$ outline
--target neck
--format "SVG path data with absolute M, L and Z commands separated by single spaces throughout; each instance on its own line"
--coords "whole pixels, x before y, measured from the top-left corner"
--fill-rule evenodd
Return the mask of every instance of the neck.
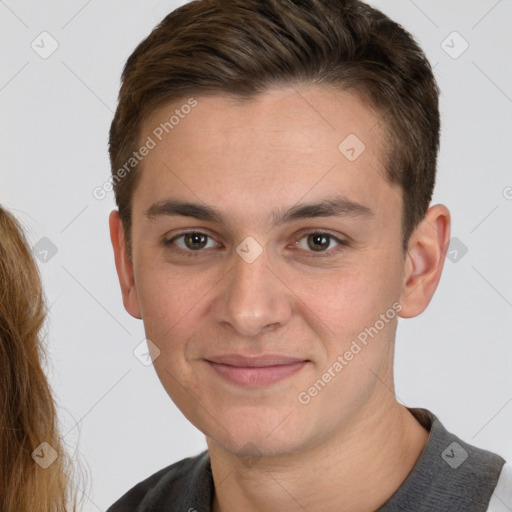
M 251 512 L 265 512 L 281 510 L 292 512 L 302 512 L 306 510 L 318 510 L 320 504 L 323 512 L 373 512 L 392 496 L 411 471 L 428 439 L 428 433 L 404 406 L 397 403 L 393 395 L 389 392 L 389 401 L 380 400 L 380 406 L 366 407 L 343 432 L 338 432 L 323 443 L 300 453 L 276 457 L 263 457 L 249 468 L 240 459 L 207 438 L 215 487 L 213 512 L 230 512 L 236 510 Z

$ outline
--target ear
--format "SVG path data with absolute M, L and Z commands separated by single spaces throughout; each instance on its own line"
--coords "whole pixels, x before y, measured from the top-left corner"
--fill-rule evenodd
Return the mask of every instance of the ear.
M 141 319 L 142 317 L 137 290 L 135 284 L 133 268 L 133 262 L 129 259 L 126 247 L 124 229 L 119 214 L 118 210 L 113 210 L 110 214 L 109 219 L 110 235 L 115 257 L 115 263 L 122 294 L 124 307 L 129 314 L 136 318 Z
M 429 208 L 423 220 L 415 230 L 411 237 L 405 260 L 403 289 L 400 301 L 403 307 L 398 314 L 404 318 L 414 317 L 422 313 L 427 307 L 431 300 L 440 280 L 450 239 L 451 218 L 449 210 L 443 205 L 436 205 Z

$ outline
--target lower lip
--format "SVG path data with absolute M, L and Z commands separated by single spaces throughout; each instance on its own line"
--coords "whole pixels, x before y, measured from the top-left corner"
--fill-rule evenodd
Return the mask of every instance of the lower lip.
M 302 361 L 295 363 L 262 367 L 239 367 L 207 361 L 208 363 L 215 371 L 228 380 L 238 385 L 249 387 L 263 387 L 271 385 L 285 379 L 298 372 L 307 364 L 307 361 Z

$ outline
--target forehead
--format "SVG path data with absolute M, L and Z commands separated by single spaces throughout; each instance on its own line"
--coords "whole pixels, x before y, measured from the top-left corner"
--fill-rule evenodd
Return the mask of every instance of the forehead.
M 189 108 L 191 97 L 181 98 L 158 108 L 145 118 L 142 128 L 142 134 L 152 134 L 161 142 L 172 144 L 171 139 L 177 142 L 186 139 L 187 144 L 200 151 L 216 151 L 227 146 L 232 151 L 230 136 L 236 135 L 239 143 L 245 134 L 247 143 L 267 143 L 271 148 L 278 144 L 288 143 L 290 149 L 302 150 L 336 149 L 340 138 L 355 132 L 363 143 L 373 145 L 379 137 L 379 114 L 372 109 L 354 93 L 335 89 L 331 86 L 308 86 L 273 88 L 247 100 L 227 94 L 212 94 L 194 97 L 197 106 Z M 170 119 L 172 126 L 163 127 Z
M 386 180 L 383 165 L 383 148 L 378 115 L 354 94 L 324 86 L 275 88 L 248 100 L 240 100 L 228 95 L 214 95 L 194 96 L 195 107 L 184 107 L 193 104 L 188 96 L 163 106 L 148 116 L 142 126 L 140 143 L 152 138 L 155 145 L 138 166 L 142 175 L 134 199 L 147 209 L 149 203 L 175 196 L 217 204 L 227 210 L 243 205 L 250 211 L 285 203 L 293 204 L 303 199 L 313 200 L 337 192 L 361 204 L 391 202 L 397 191 Z

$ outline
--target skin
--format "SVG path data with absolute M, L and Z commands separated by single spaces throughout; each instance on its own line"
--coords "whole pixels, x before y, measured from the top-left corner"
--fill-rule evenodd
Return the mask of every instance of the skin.
M 110 231 L 124 304 L 131 316 L 143 319 L 146 335 L 161 351 L 153 365 L 165 389 L 186 417 L 206 435 L 215 483 L 214 512 L 304 510 L 371 512 L 383 504 L 408 476 L 427 440 L 428 433 L 394 395 L 393 360 L 397 316 L 389 322 L 306 405 L 296 398 L 314 384 L 361 333 L 398 301 L 402 319 L 418 315 L 427 307 L 438 285 L 450 236 L 450 213 L 444 205 L 431 206 L 412 236 L 405 256 L 400 248 L 401 190 L 386 181 L 382 166 L 383 148 L 378 116 L 352 93 L 305 85 L 299 88 L 275 88 L 245 103 L 226 96 L 197 96 L 198 105 L 142 160 L 142 175 L 133 196 L 132 259 L 128 257 L 122 225 L 117 210 L 110 213 Z M 253 356 L 270 353 L 296 357 L 308 361 L 297 373 L 269 386 L 245 387 L 232 383 L 212 369 L 206 359 L 229 352 Z M 340 194 L 373 210 L 372 216 L 352 215 L 305 218 L 273 226 L 271 212 L 286 210 L 297 204 L 317 202 Z M 145 216 L 145 212 L 154 204 L 169 198 L 209 205 L 222 213 L 222 222 L 173 215 Z M 141 135 L 141 142 L 187 100 L 160 107 L 145 120 Z M 337 147 L 350 134 L 356 134 L 366 148 L 355 161 L 349 161 Z M 251 264 L 235 251 L 247 236 L 253 236 L 263 251 Z M 198 231 L 209 236 L 206 248 L 194 251 L 182 238 L 163 244 L 186 231 Z M 339 245 L 334 238 L 320 251 L 307 235 L 311 230 L 344 240 L 348 245 Z

